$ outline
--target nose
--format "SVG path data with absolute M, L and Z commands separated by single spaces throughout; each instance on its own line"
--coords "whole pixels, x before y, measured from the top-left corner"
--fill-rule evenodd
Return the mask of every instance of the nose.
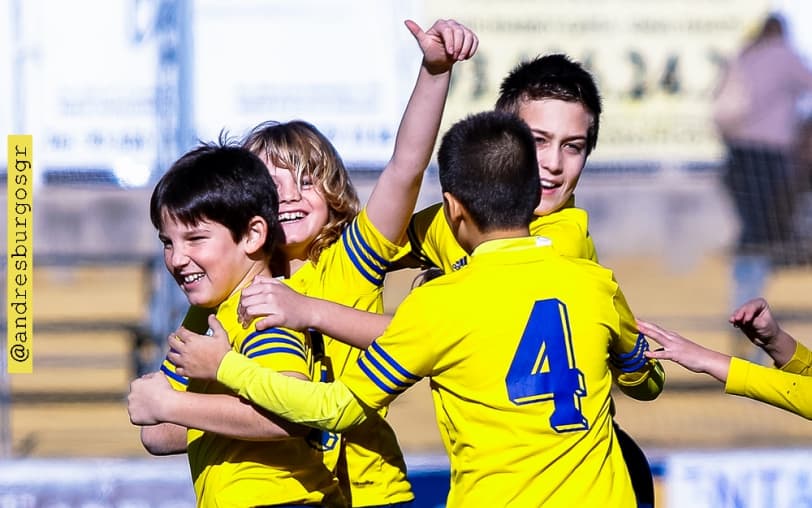
M 552 173 L 559 173 L 563 170 L 562 165 L 562 158 L 560 150 L 554 147 L 550 147 L 537 153 L 539 165 L 544 169 Z
M 287 180 L 277 181 L 277 190 L 280 202 L 294 202 L 301 199 L 301 194 L 298 186 L 295 181 L 288 181 Z
M 181 247 L 176 246 L 172 246 L 165 249 L 164 253 L 165 263 L 169 271 L 173 272 L 178 269 L 184 267 L 189 261 L 189 257 Z

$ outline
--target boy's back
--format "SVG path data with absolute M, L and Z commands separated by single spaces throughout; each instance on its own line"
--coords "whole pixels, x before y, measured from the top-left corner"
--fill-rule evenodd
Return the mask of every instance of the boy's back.
M 634 499 L 626 467 L 614 437 L 609 409 L 612 378 L 607 363 L 610 349 L 623 353 L 635 351 L 637 336 L 630 313 L 610 271 L 588 261 L 570 260 L 555 254 L 544 239 L 525 238 L 487 242 L 479 247 L 466 268 L 419 287 L 403 302 L 386 333 L 361 360 L 358 375 L 344 380 L 357 396 L 374 407 L 380 401 L 393 397 L 422 377 L 431 376 L 437 419 L 452 462 L 452 490 L 447 505 L 460 507 L 474 500 L 480 506 L 634 506 Z M 369 378 L 374 381 L 378 389 L 370 389 Z

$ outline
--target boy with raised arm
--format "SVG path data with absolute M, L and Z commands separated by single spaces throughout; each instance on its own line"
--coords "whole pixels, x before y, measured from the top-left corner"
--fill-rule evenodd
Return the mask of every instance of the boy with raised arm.
M 535 140 L 542 199 L 534 211 L 529 233 L 550 238 L 555 250 L 563 255 L 599 261 L 589 232 L 587 212 L 575 206 L 575 191 L 588 157 L 597 145 L 602 107 L 598 88 L 591 74 L 578 63 L 562 54 L 550 54 L 518 64 L 503 80 L 495 109 L 518 115 L 530 128 Z M 299 329 L 316 328 L 336 337 L 355 342 L 356 347 L 364 348 L 384 329 L 388 321 L 379 317 L 348 314 L 346 319 L 338 319 L 335 308 L 320 311 L 321 303 L 301 300 L 271 280 L 260 278 L 243 293 L 240 309 L 244 324 L 264 315 L 269 317 L 258 322 L 258 327 L 281 324 Z M 441 202 L 415 214 L 409 225 L 407 255 L 399 261 L 399 267 L 408 266 L 436 267 L 447 274 L 466 266 L 469 256 L 456 240 L 444 216 Z M 645 454 L 626 433 L 616 428 L 638 499 L 639 508 L 652 507 L 654 502 L 653 478 Z M 658 361 L 651 359 L 645 368 L 636 373 L 619 375 L 616 383 L 625 394 L 639 400 L 652 400 L 660 394 L 664 385 L 664 372 Z M 304 309 L 311 315 L 300 315 Z
M 280 194 L 280 221 L 286 237 L 274 261 L 286 283 L 301 292 L 365 310 L 383 312 L 383 282 L 387 265 L 399 255 L 424 171 L 429 162 L 439 127 L 454 64 L 475 54 L 478 42 L 473 31 L 451 19 L 437 21 L 426 31 L 409 19 L 405 23 L 423 55 L 414 89 L 401 120 L 392 155 L 365 206 L 361 208 L 344 164 L 331 142 L 314 126 L 302 121 L 266 122 L 257 126 L 242 143 L 265 162 Z M 384 420 L 385 407 L 377 419 L 370 418 L 363 427 L 338 437 L 320 435 L 312 443 L 325 450 L 325 462 L 341 478 L 345 496 L 353 507 L 391 506 L 413 500 L 404 460 L 393 431 Z M 149 451 L 179 448 L 164 436 L 189 426 L 254 440 L 277 439 L 280 429 L 265 413 L 237 398 L 190 399 L 183 394 L 168 394 L 164 377 L 135 385 L 130 400 L 141 399 L 134 423 L 153 418 L 163 421 L 164 425 L 143 428 L 142 441 Z M 346 365 L 353 363 L 361 352 L 323 335 L 322 375 L 340 377 Z M 161 367 L 167 378 L 180 385 L 186 382 L 169 360 Z
M 447 506 L 596 506 L 633 507 L 636 503 L 629 476 L 615 436 L 610 411 L 611 368 L 631 373 L 644 367 L 647 343 L 637 332 L 633 318 L 611 272 L 590 261 L 564 257 L 555 252 L 546 238 L 529 236 L 528 226 L 538 205 L 540 184 L 533 135 L 524 123 L 513 115 L 489 111 L 456 123 L 443 138 L 438 157 L 446 217 L 456 239 L 470 256 L 467 267 L 416 288 L 401 304 L 385 332 L 348 369 L 341 380 L 327 384 L 299 382 L 255 366 L 224 346 L 224 333 L 213 318 L 214 339 L 182 330 L 171 341 L 173 360 L 181 372 L 194 377 L 215 378 L 257 404 L 292 421 L 334 431 L 353 427 L 422 378 L 430 376 L 437 418 L 451 462 L 452 483 Z

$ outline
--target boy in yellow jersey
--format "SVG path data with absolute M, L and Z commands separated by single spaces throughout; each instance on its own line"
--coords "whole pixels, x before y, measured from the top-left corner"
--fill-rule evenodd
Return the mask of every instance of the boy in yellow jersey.
M 214 318 L 209 320 L 213 339 L 184 330 L 170 340 L 170 357 L 183 375 L 218 380 L 254 402 L 290 420 L 338 431 L 355 426 L 425 376 L 430 376 L 437 419 L 451 463 L 452 483 L 447 506 L 633 507 L 636 503 L 629 476 L 616 439 L 609 408 L 612 375 L 633 374 L 646 365 L 647 342 L 636 330 L 634 320 L 611 272 L 588 260 L 565 257 L 555 252 L 546 238 L 529 236 L 529 224 L 539 200 L 539 179 L 533 135 L 522 121 L 510 114 L 488 111 L 456 123 L 443 138 L 438 157 L 445 215 L 458 242 L 471 256 L 466 269 L 453 272 L 415 289 L 399 307 L 387 329 L 334 384 L 300 382 L 265 369 L 255 369 L 251 362 L 228 348 L 225 333 Z
M 776 368 L 762 366 L 706 348 L 683 337 L 675 332 L 666 330 L 653 323 L 638 321 L 640 330 L 663 346 L 659 350 L 646 352 L 647 357 L 671 360 L 694 372 L 706 373 L 725 384 L 725 393 L 748 397 L 794 413 L 812 421 L 812 352 L 780 327 L 772 315 L 769 305 L 762 297 L 747 302 L 733 312 L 729 321 L 738 328 L 756 345 L 765 351 L 773 360 Z
M 531 234 L 544 236 L 552 240 L 553 248 L 563 255 L 599 261 L 588 227 L 587 211 L 575 207 L 574 192 L 588 157 L 597 144 L 602 106 L 599 92 L 592 76 L 579 64 L 560 54 L 539 57 L 520 64 L 509 73 L 502 82 L 495 109 L 516 114 L 528 124 L 535 137 L 542 198 L 530 227 Z M 400 261 L 398 266 L 437 267 L 447 274 L 467 264 L 468 256 L 456 241 L 442 212 L 442 204 L 438 203 L 415 214 L 408 229 L 410 253 Z M 617 428 L 638 499 L 639 508 L 648 508 L 654 505 L 653 477 L 645 454 L 626 433 Z M 662 367 L 653 360 L 650 366 L 651 374 L 660 378 L 657 383 L 647 383 L 639 386 L 654 388 L 648 392 L 621 385 L 621 389 L 628 395 L 640 400 L 651 400 L 659 395 L 664 383 Z
M 405 22 L 424 54 L 415 87 L 398 131 L 393 156 L 382 173 L 366 205 L 359 214 L 356 194 L 338 153 L 326 137 L 313 126 L 301 121 L 262 123 L 250 133 L 243 145 L 265 161 L 280 194 L 280 222 L 286 236 L 277 260 L 284 282 L 304 294 L 324 298 L 367 311 L 383 312 L 382 284 L 388 264 L 398 256 L 424 171 L 429 162 L 436 137 L 454 63 L 471 58 L 479 44 L 473 32 L 453 20 L 439 20 L 425 32 L 412 21 Z M 383 418 L 387 409 L 382 408 L 379 416 L 369 419 L 363 426 L 341 436 L 343 458 L 337 470 L 348 501 L 355 507 L 394 506 L 413 500 L 404 460 L 393 431 Z M 277 434 L 274 418 L 238 400 L 184 399 L 163 410 L 165 398 L 178 399 L 177 395 L 163 397 L 168 387 L 158 379 L 149 384 L 149 406 L 161 412 L 161 421 L 170 422 L 141 433 L 143 443 L 153 453 L 172 441 L 159 434 L 172 431 L 172 423 L 209 429 L 254 440 L 273 439 Z M 361 352 L 324 335 L 325 373 L 339 378 L 347 365 L 354 364 Z M 326 451 L 326 463 L 332 468 L 337 461 L 338 440 L 334 434 L 315 444 Z M 161 367 L 168 378 L 183 381 L 169 360 Z
M 151 197 L 150 216 L 163 244 L 166 266 L 188 298 L 190 305 L 213 312 L 230 334 L 229 348 L 244 355 L 261 368 L 272 368 L 293 377 L 309 381 L 313 377 L 312 346 L 300 333 L 274 329 L 249 332 L 238 323 L 236 310 L 242 289 L 257 275 L 270 275 L 269 261 L 279 237 L 278 200 L 275 186 L 263 162 L 244 148 L 222 145 L 202 145 L 182 156 L 158 182 Z M 305 429 L 286 428 L 290 436 L 261 445 L 214 432 L 189 428 L 186 433 L 186 446 L 198 507 L 300 506 L 345 506 L 337 480 L 324 464 L 322 454 L 310 447 L 303 436 Z M 155 373 L 134 381 L 128 404 L 131 421 L 145 425 L 161 423 L 144 417 L 142 394 L 137 385 L 149 382 L 150 377 L 166 383 L 163 374 Z M 193 396 L 233 396 L 232 392 L 220 383 L 194 379 L 179 387 Z M 181 391 L 170 390 L 164 395 L 170 398 Z

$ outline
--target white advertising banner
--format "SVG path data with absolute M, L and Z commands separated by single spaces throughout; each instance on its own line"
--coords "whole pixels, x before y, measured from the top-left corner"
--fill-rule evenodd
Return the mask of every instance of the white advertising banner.
M 812 507 L 812 449 L 791 450 L 680 452 L 669 454 L 666 465 L 667 508 L 787 508 Z

